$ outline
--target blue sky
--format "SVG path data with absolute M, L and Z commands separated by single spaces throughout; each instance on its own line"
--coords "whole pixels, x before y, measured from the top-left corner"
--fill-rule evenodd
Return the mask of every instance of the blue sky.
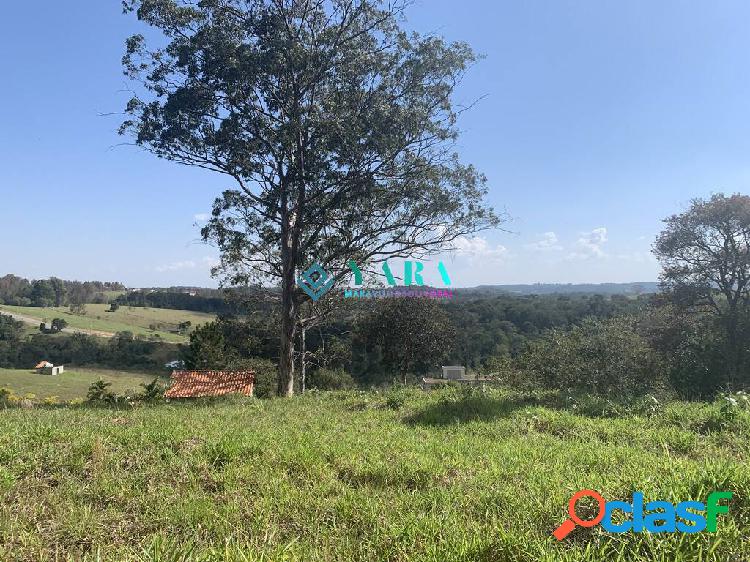
M 719 191 L 750 193 L 750 6 L 747 2 L 560 1 L 419 0 L 409 9 L 409 27 L 467 41 L 486 57 L 471 71 L 457 93 L 458 102 L 481 101 L 461 119 L 460 155 L 489 176 L 491 203 L 513 217 L 505 232 L 490 232 L 464 241 L 447 261 L 454 283 L 465 286 L 492 283 L 655 281 L 659 270 L 648 251 L 664 217 L 684 209 L 690 199 Z M 231 186 L 225 178 L 166 162 L 122 143 L 116 132 L 120 117 L 101 115 L 121 111 L 128 96 L 120 65 L 125 37 L 140 29 L 134 18 L 121 15 L 119 1 L 86 0 L 13 4 L 5 5 L 0 36 L 0 180 L 0 272 L 37 278 L 53 275 L 74 279 L 121 280 L 130 286 L 217 284 L 207 274 L 217 251 L 200 243 L 197 224 L 221 189 Z

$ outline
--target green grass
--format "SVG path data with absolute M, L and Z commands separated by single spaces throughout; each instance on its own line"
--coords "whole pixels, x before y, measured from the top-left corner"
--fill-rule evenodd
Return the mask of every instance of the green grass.
M 391 395 L 357 392 L 310 395 L 286 401 L 243 401 L 209 404 L 171 404 L 123 410 L 90 409 L 10 410 L 0 414 L 0 560 L 207 561 L 258 561 L 265 560 L 454 562 L 664 560 L 744 561 L 750 559 L 750 469 L 750 413 L 743 412 L 723 425 L 717 405 L 673 403 L 653 417 L 590 417 L 549 402 L 497 391 L 479 396 L 463 396 L 450 389 L 424 395 L 419 392 Z M 704 500 L 711 490 L 733 491 L 729 515 L 720 517 L 718 534 L 607 534 L 599 528 L 577 530 L 560 545 L 550 534 L 565 518 L 568 498 L 580 488 L 595 488 L 608 499 L 625 499 L 638 489 L 650 500 Z
M 111 335 L 116 332 L 129 331 L 135 334 L 148 335 L 158 334 L 164 341 L 176 343 L 186 342 L 187 338 L 182 335 L 169 333 L 171 329 L 176 328 L 180 322 L 191 321 L 194 327 L 211 321 L 216 317 L 211 314 L 180 310 L 132 307 L 120 307 L 116 312 L 107 312 L 109 305 L 103 304 L 86 304 L 86 316 L 72 315 L 67 307 L 56 307 L 46 308 L 0 305 L 0 312 L 16 313 L 28 317 L 38 319 L 40 323 L 45 320 L 51 320 L 55 318 L 64 318 L 68 323 L 70 328 L 83 329 Z M 157 325 L 158 329 L 153 331 L 148 328 L 152 325 Z
M 65 373 L 58 376 L 47 376 L 38 374 L 32 370 L 22 370 L 0 369 L 0 388 L 9 388 L 15 395 L 22 396 L 28 393 L 35 394 L 38 399 L 56 396 L 62 401 L 67 401 L 79 398 L 85 398 L 90 384 L 100 379 L 113 383 L 109 390 L 122 394 L 129 390 L 141 390 L 140 383 L 149 383 L 154 379 L 154 375 L 141 374 L 123 371 L 75 368 L 66 369 Z

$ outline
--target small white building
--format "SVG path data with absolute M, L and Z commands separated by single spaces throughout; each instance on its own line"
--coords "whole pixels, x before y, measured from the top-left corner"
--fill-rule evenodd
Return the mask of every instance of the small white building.
M 51 363 L 47 361 L 41 361 L 35 368 L 38 374 L 46 375 L 51 376 L 58 376 L 64 372 L 64 366 L 55 366 Z

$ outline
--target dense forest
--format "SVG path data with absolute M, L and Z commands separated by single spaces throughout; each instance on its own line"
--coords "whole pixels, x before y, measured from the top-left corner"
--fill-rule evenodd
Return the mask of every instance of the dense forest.
M 0 335 L 0 367 L 24 368 L 44 357 L 54 362 L 90 365 L 158 369 L 164 362 L 183 354 L 193 365 L 214 368 L 223 367 L 246 358 L 259 358 L 275 362 L 278 354 L 277 319 L 273 305 L 267 301 L 247 300 L 221 301 L 229 312 L 221 315 L 217 321 L 197 330 L 190 345 L 180 350 L 178 346 L 136 337 L 126 332 L 109 341 L 80 334 L 34 335 L 25 337 L 22 324 L 2 315 Z M 621 296 L 584 295 L 513 296 L 500 295 L 452 302 L 429 303 L 420 299 L 411 299 L 409 314 L 413 316 L 417 310 L 424 310 L 433 316 L 427 323 L 432 324 L 442 318 L 451 336 L 445 347 L 448 352 L 444 360 L 479 369 L 490 357 L 519 355 L 534 340 L 551 328 L 567 329 L 590 317 L 605 319 L 635 311 L 643 307 L 647 297 L 636 298 Z M 306 356 L 312 371 L 322 368 L 350 370 L 359 382 L 376 384 L 390 382 L 389 370 L 392 366 L 384 364 L 377 344 L 372 341 L 375 328 L 372 323 L 381 311 L 382 303 L 358 302 L 345 307 L 308 331 Z M 170 308 L 183 300 L 192 304 L 212 302 L 218 298 L 167 292 L 153 292 L 147 301 L 116 299 L 131 306 L 160 304 Z M 415 372 L 426 372 L 432 365 L 414 365 Z M 142 296 L 146 293 L 127 293 Z

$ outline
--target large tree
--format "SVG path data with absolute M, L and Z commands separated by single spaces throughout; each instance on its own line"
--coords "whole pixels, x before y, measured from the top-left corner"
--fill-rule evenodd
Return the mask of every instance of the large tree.
M 730 381 L 733 385 L 739 383 L 744 374 L 747 350 L 746 325 L 750 311 L 750 197 L 738 194 L 728 196 L 718 193 L 707 200 L 695 199 L 687 211 L 665 219 L 666 228 L 658 237 L 653 250 L 663 266 L 662 282 L 677 304 L 686 307 L 702 307 L 716 315 L 725 333 Z
M 229 284 L 273 282 L 281 288 L 279 395 L 293 394 L 295 336 L 299 326 L 299 304 L 304 296 L 295 285 L 298 273 L 316 262 L 338 279 L 351 258 L 364 269 L 391 257 L 420 257 L 447 248 L 455 238 L 498 224 L 498 217 L 484 204 L 485 178 L 469 165 L 462 164 L 453 152 L 458 112 L 452 101 L 455 86 L 476 57 L 468 45 L 402 31 L 403 4 L 374 0 L 125 0 L 124 7 L 165 36 L 159 47 L 149 48 L 142 34 L 129 38 L 124 63 L 127 74 L 142 85 L 126 108 L 130 116 L 121 129 L 157 156 L 224 174 L 234 183 L 216 202 L 203 236 L 221 249 L 221 263 L 215 270 Z
M 431 368 L 439 368 L 442 362 L 452 351 L 455 340 L 455 329 L 447 313 L 436 301 L 423 298 L 387 298 L 374 304 L 372 313 L 363 318 L 358 327 L 359 334 L 369 347 L 375 346 L 379 347 L 385 365 L 399 375 L 405 385 L 409 374 L 422 374 Z

